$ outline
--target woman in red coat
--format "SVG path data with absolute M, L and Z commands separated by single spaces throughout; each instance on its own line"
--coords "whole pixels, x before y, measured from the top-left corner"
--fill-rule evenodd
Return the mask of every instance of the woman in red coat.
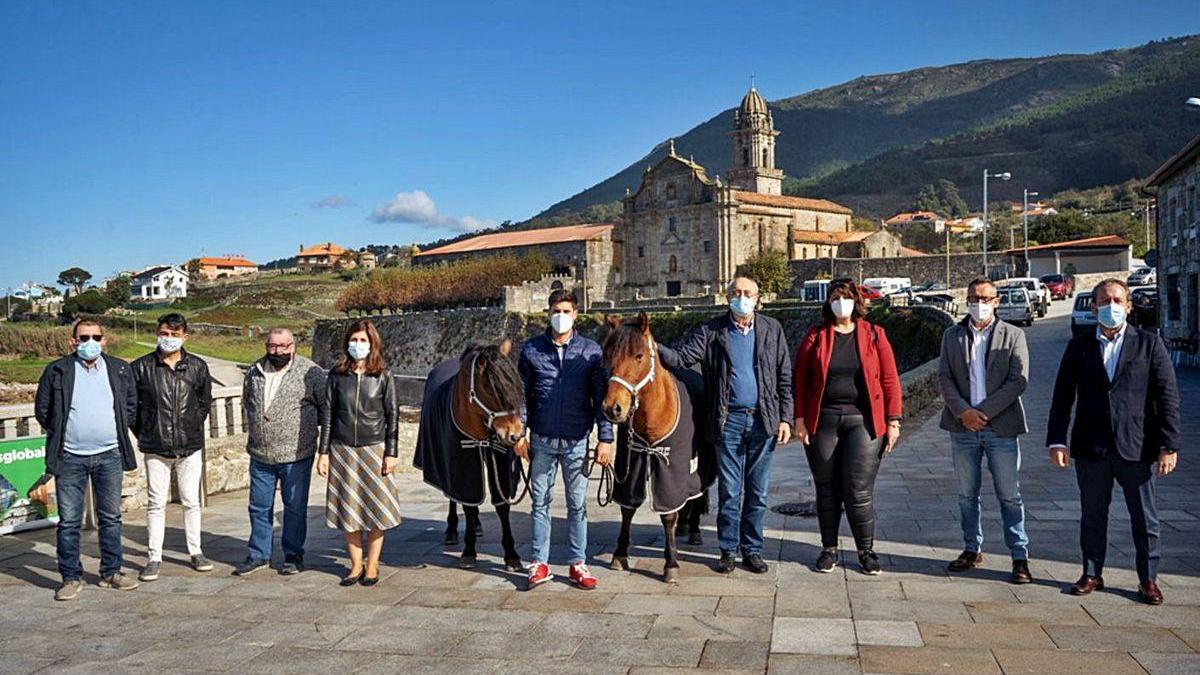
M 883 330 L 865 320 L 866 308 L 861 293 L 850 278 L 832 281 L 822 311 L 823 322 L 810 330 L 797 352 L 794 371 L 796 436 L 804 445 L 816 489 L 818 517 L 823 549 L 815 565 L 819 572 L 831 572 L 838 563 L 838 534 L 843 505 L 854 536 L 862 573 L 874 575 L 882 572 L 873 547 L 875 516 L 873 501 L 874 484 L 883 454 L 891 451 L 900 433 L 902 397 L 893 351 Z

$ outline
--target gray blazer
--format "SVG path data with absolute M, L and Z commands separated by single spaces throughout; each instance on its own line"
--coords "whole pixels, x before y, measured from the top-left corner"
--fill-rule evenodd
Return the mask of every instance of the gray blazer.
M 976 408 L 986 415 L 993 431 L 1000 437 L 1015 437 L 1028 431 L 1021 395 L 1028 385 L 1029 356 L 1025 335 L 1022 329 L 998 320 L 992 333 L 986 361 L 986 397 Z M 953 432 L 968 432 L 958 419 L 970 407 L 970 379 L 968 357 L 972 334 L 967 324 L 969 317 L 945 330 L 942 341 L 939 369 L 939 385 L 945 405 L 940 424 L 941 428 Z
M 291 365 L 285 374 L 269 407 L 264 406 L 265 388 L 264 357 L 250 367 L 245 376 L 243 387 L 243 402 L 248 428 L 247 450 L 254 459 L 270 465 L 300 461 L 313 456 L 318 447 L 321 413 L 326 405 L 326 371 L 309 359 L 296 354 Z

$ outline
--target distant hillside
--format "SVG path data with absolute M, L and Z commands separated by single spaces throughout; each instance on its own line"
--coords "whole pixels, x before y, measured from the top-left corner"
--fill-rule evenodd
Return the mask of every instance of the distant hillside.
M 1021 176 L 1021 184 L 1052 190 L 1116 183 L 1145 174 L 1200 128 L 1200 117 L 1182 108 L 1182 100 L 1200 90 L 1199 39 L 1193 36 L 1086 55 L 1061 55 L 1039 58 L 987 60 L 858 78 L 843 84 L 770 103 L 778 130 L 777 163 L 790 176 L 789 191 L 839 200 L 867 213 L 880 215 L 913 198 L 921 185 L 941 176 L 956 181 L 968 199 L 978 200 L 972 176 L 976 160 L 1003 168 Z M 726 173 L 732 158 L 728 132 L 732 125 L 732 107 L 677 137 L 676 149 L 707 167 L 710 175 Z M 665 142 L 619 173 L 545 210 L 539 218 L 618 200 L 627 187 L 636 188 L 643 169 L 666 154 Z M 742 92 L 731 92 L 731 103 L 736 103 Z M 897 175 L 902 165 L 913 174 Z M 903 178 L 895 185 L 885 184 L 896 177 Z

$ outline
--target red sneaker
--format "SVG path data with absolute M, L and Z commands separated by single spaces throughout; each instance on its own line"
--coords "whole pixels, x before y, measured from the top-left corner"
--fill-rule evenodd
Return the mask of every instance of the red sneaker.
M 544 563 L 535 562 L 530 565 L 527 580 L 527 584 L 526 591 L 548 581 L 552 578 L 548 565 Z
M 569 569 L 569 575 L 570 581 L 580 588 L 586 590 L 590 590 L 595 589 L 598 583 L 596 578 L 590 572 L 587 565 L 581 562 L 577 564 L 572 564 Z

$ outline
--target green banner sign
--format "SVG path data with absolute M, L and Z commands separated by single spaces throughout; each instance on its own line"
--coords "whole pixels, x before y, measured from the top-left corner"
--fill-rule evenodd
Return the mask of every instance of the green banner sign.
M 0 441 L 0 535 L 27 529 L 49 526 L 57 522 L 57 511 L 54 505 L 49 506 L 29 500 L 28 493 L 45 471 L 45 436 L 5 441 Z

